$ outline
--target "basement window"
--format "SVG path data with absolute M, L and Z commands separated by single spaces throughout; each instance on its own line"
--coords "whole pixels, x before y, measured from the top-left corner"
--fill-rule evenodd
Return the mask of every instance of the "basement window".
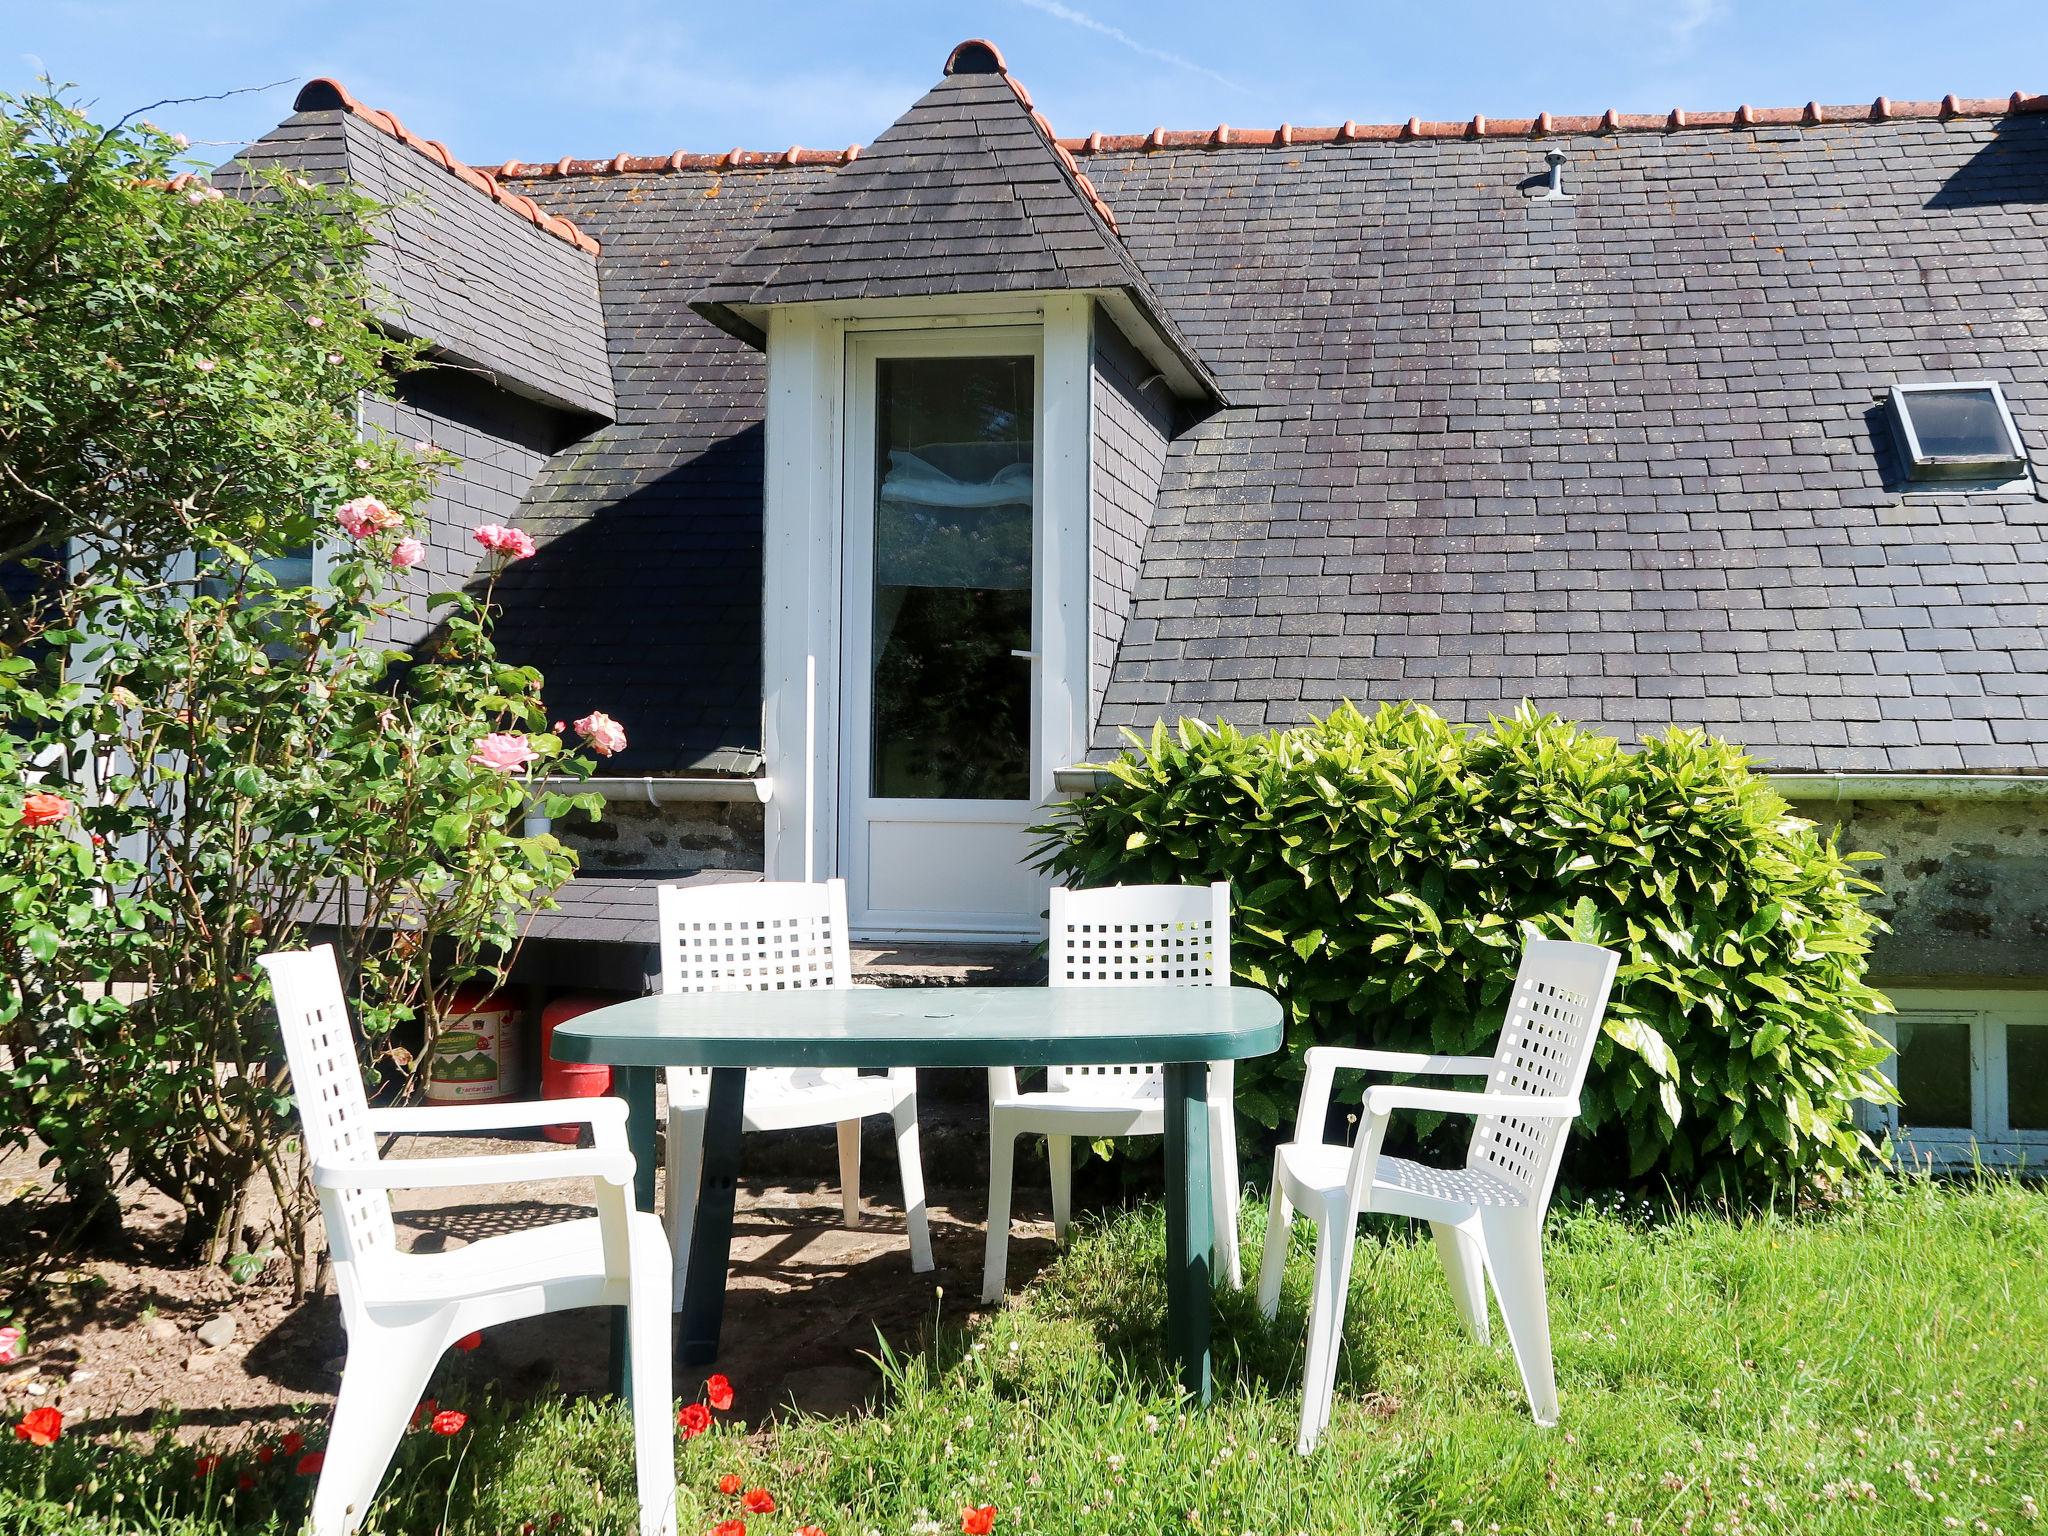
M 1893 385 L 1890 394 L 1890 417 L 1910 483 L 1961 489 L 2025 487 L 2028 477 L 2027 462 L 2015 422 L 1997 382 L 1987 381 Z
M 1899 1103 L 1880 1108 L 1871 1116 L 1868 1129 L 1889 1134 L 1912 1157 L 1937 1163 L 2040 1164 L 2048 1153 L 2048 993 L 1924 994 L 1894 993 L 1898 1014 L 1871 1022 L 1894 1049 L 1883 1070 L 1898 1090 Z

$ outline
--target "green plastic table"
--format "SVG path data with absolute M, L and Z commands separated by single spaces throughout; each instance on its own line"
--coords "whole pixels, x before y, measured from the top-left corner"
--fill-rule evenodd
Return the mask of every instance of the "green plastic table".
M 1249 987 L 1126 986 L 1110 988 L 850 988 L 654 995 L 591 1011 L 557 1025 L 552 1053 L 566 1062 L 609 1064 L 626 1103 L 638 1207 L 654 1208 L 656 1072 L 671 1065 L 712 1068 L 698 1205 L 681 1313 L 678 1355 L 684 1365 L 717 1358 L 728 1270 L 747 1068 L 796 1066 L 956 1068 L 1154 1062 L 1163 1063 L 1167 1182 L 1169 1336 L 1186 1390 L 1200 1402 L 1208 1400 L 1212 1229 L 1206 1113 L 1206 1062 L 1264 1056 L 1282 1043 L 1282 1012 L 1272 996 Z M 624 1386 L 623 1336 L 614 1324 L 613 1386 Z

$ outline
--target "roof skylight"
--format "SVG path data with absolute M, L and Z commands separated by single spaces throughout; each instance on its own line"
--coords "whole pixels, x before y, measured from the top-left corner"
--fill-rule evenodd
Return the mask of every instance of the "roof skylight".
M 1985 381 L 1894 385 L 1890 397 L 1892 422 L 1911 482 L 1940 483 L 1985 487 L 2026 479 L 2027 461 L 2015 422 L 1997 383 Z

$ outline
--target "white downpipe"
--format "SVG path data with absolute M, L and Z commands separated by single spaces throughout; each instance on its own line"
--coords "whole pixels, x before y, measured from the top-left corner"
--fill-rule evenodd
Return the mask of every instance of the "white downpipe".
M 815 880 L 815 821 L 816 781 L 819 768 L 816 751 L 816 654 L 806 654 L 804 722 L 804 880 L 807 885 Z

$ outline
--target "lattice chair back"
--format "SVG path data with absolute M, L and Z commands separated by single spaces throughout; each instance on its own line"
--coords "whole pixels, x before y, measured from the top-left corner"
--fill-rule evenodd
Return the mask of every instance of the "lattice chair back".
M 1620 956 L 1600 946 L 1537 939 L 1527 944 L 1517 973 L 1487 1087 L 1490 1093 L 1573 1097 L 1582 1092 Z M 1539 1214 L 1546 1209 L 1572 1122 L 1555 1116 L 1525 1119 L 1509 1115 L 1488 1115 L 1477 1119 L 1466 1163 L 1515 1185 Z
M 1050 890 L 1049 986 L 1057 987 L 1107 987 L 1153 985 L 1213 986 L 1230 984 L 1230 887 L 1227 881 L 1204 886 L 1154 885 Z M 1148 1086 L 1160 1078 L 1159 1064 L 1049 1066 L 1049 1089 L 1131 1080 Z
M 657 891 L 663 992 L 765 991 L 851 985 L 851 965 L 846 933 L 845 881 L 836 879 L 821 883 L 767 882 L 694 887 L 663 885 Z
M 360 1063 L 332 948 L 324 945 L 311 950 L 268 954 L 257 962 L 268 972 L 289 1062 L 302 1132 L 309 1161 L 358 1163 L 377 1160 L 378 1151 L 370 1128 Z M 361 1300 L 359 1265 L 396 1249 L 388 1194 L 373 1189 L 330 1189 L 321 1191 L 322 1213 L 346 1317 Z
M 845 881 L 836 878 L 822 883 L 769 882 L 693 887 L 662 885 L 657 892 L 663 991 L 669 993 L 762 991 L 851 986 L 852 976 L 847 930 Z M 671 1068 L 670 1079 L 708 1085 L 708 1068 Z M 808 1074 L 820 1082 L 856 1078 L 855 1068 L 827 1068 Z

